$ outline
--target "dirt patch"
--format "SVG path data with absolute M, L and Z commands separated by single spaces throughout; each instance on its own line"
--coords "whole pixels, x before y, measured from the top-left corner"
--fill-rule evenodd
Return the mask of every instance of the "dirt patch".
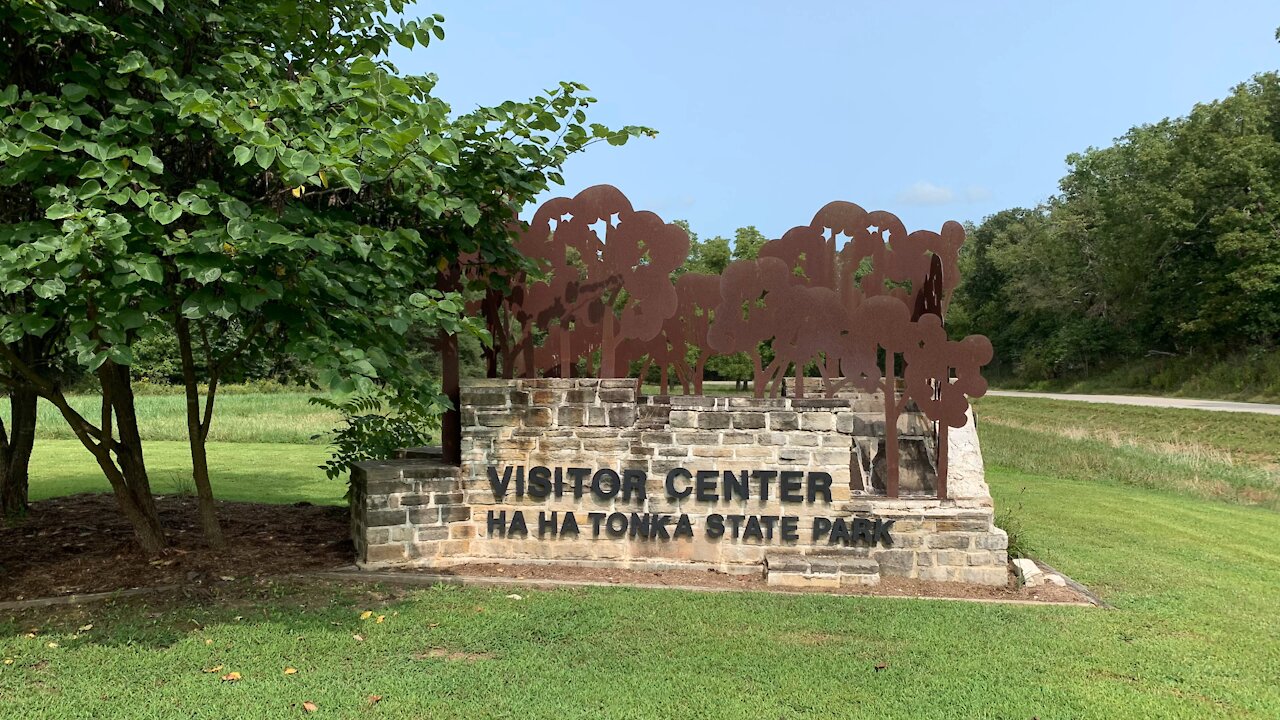
M 219 515 L 227 542 L 225 550 L 214 552 L 204 545 L 199 528 L 194 497 L 157 497 L 157 508 L 171 545 L 160 557 L 145 557 L 134 541 L 132 531 L 110 495 L 82 494 L 32 503 L 28 518 L 0 528 L 0 601 L 27 599 L 177 584 L 212 585 L 238 579 L 336 567 L 353 561 L 346 508 L 335 507 L 219 502 Z
M 488 653 L 476 653 L 450 650 L 445 648 L 435 647 L 420 653 L 415 653 L 412 658 L 419 661 L 430 659 L 443 659 L 449 661 L 457 661 L 474 662 L 480 660 L 487 660 L 492 659 L 496 656 Z
M 1049 585 L 1032 588 L 1020 587 L 1012 572 L 1005 586 L 990 586 L 959 583 L 935 582 L 883 576 L 879 585 L 831 589 L 782 588 L 767 585 L 763 572 L 743 575 L 701 570 L 674 570 L 652 571 L 581 567 L 561 565 L 508 565 L 477 563 L 444 569 L 424 571 L 404 570 L 407 574 L 424 572 L 473 577 L 490 577 L 521 581 L 545 580 L 653 586 L 690 587 L 733 590 L 763 590 L 800 593 L 815 592 L 849 595 L 894 596 L 1057 603 L 1090 603 L 1089 598 L 1069 587 Z

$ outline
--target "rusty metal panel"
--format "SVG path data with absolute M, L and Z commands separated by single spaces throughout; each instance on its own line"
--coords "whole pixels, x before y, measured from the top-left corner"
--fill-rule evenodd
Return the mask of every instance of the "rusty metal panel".
M 544 203 L 516 242 L 519 252 L 536 262 L 542 272 L 515 277 L 506 297 L 487 297 L 481 308 L 496 338 L 489 364 L 491 375 L 627 377 L 637 368 L 641 377 L 656 366 L 662 394 L 675 379 L 686 393 L 700 394 L 708 358 L 744 352 L 752 361 L 756 397 L 779 395 L 789 377 L 795 398 L 818 392 L 830 397 L 850 385 L 885 397 L 889 496 L 897 495 L 897 417 L 912 406 L 936 424 L 939 442 L 946 443 L 946 428 L 963 426 L 969 399 L 986 392 L 980 369 L 992 359 L 991 343 L 979 335 L 952 342 L 942 325 L 950 298 L 959 281 L 958 259 L 965 232 L 957 222 L 946 222 L 940 231 L 907 231 L 900 219 L 886 211 L 868 211 L 850 202 L 833 202 L 822 207 L 807 225 L 797 226 L 761 247 L 758 259 L 732 262 L 720 276 L 679 273 L 690 248 L 686 232 L 648 211 L 637 211 L 617 188 L 602 185 Z M 945 496 L 946 450 L 939 448 L 938 496 Z M 816 365 L 818 377 L 809 377 L 806 368 Z

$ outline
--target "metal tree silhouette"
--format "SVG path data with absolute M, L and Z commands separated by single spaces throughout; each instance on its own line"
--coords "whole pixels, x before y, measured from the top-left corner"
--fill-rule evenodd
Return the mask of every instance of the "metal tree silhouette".
M 898 420 L 911 396 L 907 393 L 897 394 L 898 358 L 918 345 L 921 326 L 912 321 L 910 313 L 903 301 L 893 296 L 881 295 L 863 300 L 849 316 L 849 334 L 843 345 L 840 357 L 841 366 L 857 386 L 868 391 L 882 393 L 885 420 L 886 492 L 891 498 L 898 495 L 900 452 L 898 440 Z M 877 347 L 884 350 L 883 370 L 877 362 Z
M 675 282 L 677 301 L 677 312 L 664 322 L 660 333 L 650 341 L 630 340 L 624 343 L 620 355 L 625 359 L 643 360 L 638 376 L 642 383 L 651 364 L 659 368 L 660 393 L 666 394 L 668 390 L 669 370 L 673 367 L 685 394 L 701 394 L 705 366 L 711 356 L 707 337 L 715 309 L 720 301 L 720 276 L 685 272 Z M 694 356 L 693 366 L 689 364 L 690 355 Z
M 912 398 L 926 417 L 937 423 L 938 450 L 936 491 L 939 498 L 946 498 L 947 492 L 948 428 L 962 428 L 967 423 L 968 397 L 980 397 L 986 393 L 987 383 L 980 370 L 993 358 L 993 349 L 989 340 L 983 336 L 971 335 L 959 341 L 949 340 L 939 315 L 925 314 L 916 323 L 918 331 L 916 343 L 905 352 L 904 395 Z M 953 369 L 956 377 L 950 377 Z
M 721 279 L 721 301 L 714 312 L 715 321 L 708 332 L 708 344 L 719 354 L 746 353 L 753 361 L 753 386 L 756 397 L 763 397 L 765 388 L 786 368 L 777 356 L 765 367 L 760 349 L 761 344 L 788 332 L 788 323 L 797 305 L 798 287 L 792 284 L 790 271 L 784 262 L 776 258 L 766 257 L 751 261 L 739 261 L 730 264 Z
M 517 276 L 504 302 L 487 295 L 481 307 L 495 334 L 495 355 L 501 355 L 501 372 L 509 377 L 519 365 L 528 378 L 543 373 L 570 376 L 581 362 L 589 375 L 598 352 L 600 377 L 621 376 L 632 360 L 642 361 L 641 376 L 658 364 L 662 392 L 667 390 L 672 369 L 686 391 L 700 393 L 707 359 L 713 354 L 745 353 L 752 358 L 755 394 L 777 396 L 788 370 L 794 367 L 796 396 L 806 393 L 805 367 L 816 362 L 826 396 L 834 396 L 846 383 L 883 395 L 885 414 L 888 494 L 897 495 L 899 471 L 898 418 L 913 400 L 939 428 L 939 496 L 945 496 L 946 429 L 963 422 L 968 399 L 986 391 L 979 369 L 991 359 L 990 344 L 980 337 L 950 342 L 941 323 L 958 280 L 958 254 L 965 235 L 959 223 L 947 222 L 938 233 L 922 230 L 908 233 L 898 217 L 845 202 L 827 203 L 809 222 L 762 246 L 758 259 L 732 262 L 720 276 L 686 274 L 671 280 L 690 248 L 685 231 L 649 212 L 635 211 L 621 191 L 598 185 L 571 197 L 545 202 L 519 240 L 518 249 L 540 269 Z M 497 358 L 490 361 L 490 374 L 499 373 Z

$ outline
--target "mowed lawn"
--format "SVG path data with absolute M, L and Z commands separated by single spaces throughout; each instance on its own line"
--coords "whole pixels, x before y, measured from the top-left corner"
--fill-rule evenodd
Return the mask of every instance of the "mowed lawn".
M 214 598 L 140 600 L 1 615 L 0 672 L 0 717 L 283 717 L 305 714 L 304 701 L 316 704 L 315 717 L 530 717 L 1179 718 L 1277 718 L 1280 710 L 1280 520 L 1265 486 L 1273 468 L 1209 432 L 1191 460 L 1161 442 L 1191 420 L 1169 410 L 1131 443 L 1075 432 L 1071 423 L 1053 423 L 1074 411 L 1047 405 L 979 405 L 980 427 L 997 505 L 1011 509 L 1035 555 L 1097 590 L 1114 609 L 1035 607 L 921 600 L 600 589 L 555 591 L 458 589 L 402 590 L 291 580 L 265 585 L 236 585 Z M 306 466 L 324 459 L 320 444 L 219 444 L 218 492 L 283 502 L 323 496 Z M 92 465 L 76 465 L 71 444 L 41 443 L 37 486 L 72 489 L 92 479 Z M 151 443 L 153 475 L 162 462 L 180 472 L 185 445 Z M 1241 469 L 1263 472 L 1243 479 L 1230 474 Z M 67 459 L 60 468 L 43 467 L 53 457 Z M 218 679 L 232 671 L 242 674 L 238 683 Z M 1222 485 L 1254 490 L 1223 495 Z M 1240 415 L 1235 420 L 1247 429 L 1256 418 Z M 1098 427 L 1123 420 L 1094 416 Z

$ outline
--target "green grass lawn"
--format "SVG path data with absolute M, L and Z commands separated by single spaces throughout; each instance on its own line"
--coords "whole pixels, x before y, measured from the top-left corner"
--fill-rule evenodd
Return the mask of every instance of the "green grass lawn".
M 1178 411 L 1157 411 L 1143 438 L 1122 447 L 1048 423 L 1061 409 L 993 408 L 988 398 L 979 405 L 980 427 L 997 507 L 1014 509 L 1035 555 L 1097 590 L 1115 609 L 1033 607 L 867 598 L 596 589 L 520 592 L 447 588 L 413 591 L 290 580 L 261 585 L 237 584 L 211 598 L 158 598 L 0 616 L 0 682 L 0 716 L 44 718 L 115 717 L 277 717 L 303 714 L 303 701 L 317 704 L 316 717 L 635 717 L 1074 718 L 1277 718 L 1280 710 L 1280 514 L 1245 497 L 1214 496 L 1185 476 L 1196 471 L 1147 446 L 1185 423 Z M 218 445 L 214 486 L 226 497 L 320 501 L 341 496 L 341 482 L 317 486 L 321 445 Z M 93 467 L 76 460 L 74 444 L 42 442 L 34 491 L 45 495 L 92 482 Z M 1248 435 L 1224 433 L 1206 432 L 1205 448 L 1240 452 L 1241 461 L 1205 452 L 1201 471 L 1225 482 L 1227 468 L 1257 468 Z M 151 442 L 150 466 L 182 469 L 185 445 Z M 1091 420 L 1102 428 L 1123 419 L 1105 413 Z M 239 671 L 242 681 L 224 684 L 219 675 Z M 1257 418 L 1241 415 L 1235 420 L 1246 428 Z M 386 619 L 359 619 L 365 609 Z
M 328 480 L 318 466 L 329 457 L 324 445 L 308 444 L 211 442 L 208 446 L 211 483 L 216 497 L 223 500 L 275 503 L 310 502 L 314 504 L 338 504 L 343 502 L 347 484 L 340 480 Z M 31 465 L 31 500 L 37 500 L 83 492 L 110 492 L 110 487 L 89 452 L 76 440 L 47 440 L 37 443 Z M 147 441 L 144 446 L 149 477 L 155 494 L 191 493 L 191 465 L 188 443 L 172 441 Z

